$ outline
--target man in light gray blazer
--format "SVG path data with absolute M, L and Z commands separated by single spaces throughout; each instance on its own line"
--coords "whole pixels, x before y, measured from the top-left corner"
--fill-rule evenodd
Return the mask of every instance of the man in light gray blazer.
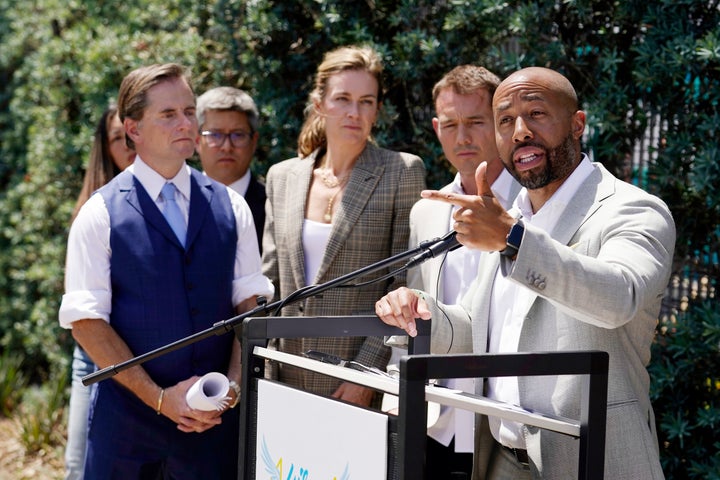
M 510 207 L 521 186 L 507 171 L 500 160 L 495 140 L 492 107 L 492 97 L 500 81 L 497 76 L 483 67 L 472 65 L 461 65 L 452 69 L 435 84 L 432 94 L 436 115 L 432 120 L 433 129 L 442 147 L 444 155 L 457 172 L 453 182 L 443 187 L 441 191 L 477 195 L 475 172 L 481 162 L 488 162 L 487 178 L 495 196 L 506 209 Z M 430 415 L 426 457 L 426 478 L 470 478 L 473 447 L 473 412 L 443 406 L 439 411 L 439 416 Z M 431 259 L 408 271 L 408 287 L 423 290 L 447 304 L 458 303 L 476 276 L 482 252 L 464 247 Z M 410 247 L 416 247 L 420 242 L 442 236 L 452 229 L 453 205 L 421 198 L 413 207 L 410 214 Z M 449 379 L 442 382 L 448 387 L 473 392 L 473 379 Z M 400 356 L 407 353 L 407 349 L 395 347 L 387 370 L 397 369 Z M 387 394 L 383 402 L 383 410 L 397 408 L 397 396 Z M 398 343 L 408 337 L 392 337 Z
M 663 293 L 669 277 L 676 234 L 671 214 L 663 201 L 614 177 L 600 164 L 591 163 L 580 151 L 580 140 L 585 127 L 586 114 L 579 110 L 574 88 L 564 76 L 545 68 L 531 67 L 511 74 L 499 86 L 492 100 L 498 150 L 506 167 L 524 187 L 513 210 L 507 212 L 493 196 L 486 179 L 486 164 L 477 169 L 478 196 L 425 190 L 422 196 L 461 207 L 453 216 L 458 240 L 466 246 L 493 252 L 460 306 L 443 306 L 423 292 L 398 288 L 376 302 L 376 313 L 384 322 L 402 327 L 411 335 L 416 335 L 415 318 L 433 319 L 433 349 L 437 352 L 489 352 L 494 353 L 587 350 L 606 350 L 610 355 L 604 477 L 610 479 L 662 479 L 646 366 Z M 564 435 L 490 417 L 480 417 L 473 475 L 476 479 L 577 478 L 578 442 Z M 580 379 L 568 376 L 488 379 L 476 385 L 484 395 L 533 410 L 577 419 L 579 415 Z

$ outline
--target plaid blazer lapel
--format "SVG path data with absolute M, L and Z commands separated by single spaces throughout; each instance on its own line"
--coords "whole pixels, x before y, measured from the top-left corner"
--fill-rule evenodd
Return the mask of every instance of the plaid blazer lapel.
M 305 266 L 302 241 L 302 234 L 308 193 L 314 165 L 314 156 L 300 162 L 300 167 L 296 169 L 291 170 L 288 176 L 288 185 L 296 185 L 298 188 L 288 188 L 289 194 L 286 199 L 286 211 L 288 212 L 287 223 L 289 236 L 288 241 L 289 251 L 292 252 L 290 259 L 292 273 L 295 285 L 305 285 Z
M 356 225 L 369 200 L 375 191 L 385 169 L 385 166 L 376 148 L 372 144 L 368 144 L 359 157 L 353 169 L 341 202 L 335 216 L 329 240 L 323 260 L 318 272 L 317 279 L 322 278 L 335 258 L 342 248 L 351 232 Z

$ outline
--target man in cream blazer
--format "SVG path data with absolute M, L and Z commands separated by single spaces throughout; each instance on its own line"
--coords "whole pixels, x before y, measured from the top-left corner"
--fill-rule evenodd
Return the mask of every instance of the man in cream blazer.
M 497 76 L 483 67 L 472 65 L 459 65 L 443 76 L 435 85 L 432 92 L 436 115 L 432 120 L 433 128 L 447 159 L 457 172 L 454 182 L 443 187 L 442 191 L 476 195 L 475 171 L 481 162 L 488 161 L 488 180 L 495 195 L 505 208 L 509 208 L 521 187 L 506 170 L 499 158 L 495 140 L 492 109 L 492 96 L 500 81 Z M 473 438 L 473 412 L 431 404 L 428 419 L 428 437 L 426 463 L 426 475 L 430 478 L 469 478 L 472 466 Z M 464 247 L 426 261 L 419 266 L 408 271 L 408 287 L 423 290 L 447 304 L 458 303 L 476 276 L 482 252 Z M 415 247 L 422 241 L 444 236 L 452 227 L 453 205 L 421 198 L 413 207 L 410 214 L 410 248 Z M 440 381 L 447 387 L 472 392 L 474 388 L 474 379 L 448 379 Z M 388 370 L 397 369 L 400 356 L 407 353 L 406 349 L 394 346 Z M 382 407 L 386 411 L 397 408 L 397 396 L 387 394 Z M 408 337 L 393 337 L 395 343 Z
M 663 479 L 649 395 L 649 377 L 646 369 L 661 299 L 669 278 L 675 239 L 674 222 L 663 201 L 614 177 L 602 165 L 592 163 L 580 151 L 580 141 L 585 125 L 585 113 L 578 110 L 577 97 L 568 79 L 549 69 L 532 67 L 515 72 L 502 82 L 492 98 L 499 153 L 509 171 L 525 186 L 516 200 L 517 210 L 505 211 L 493 197 L 485 178 L 485 164 L 477 171 L 478 196 L 423 192 L 423 196 L 460 206 L 454 217 L 458 240 L 464 245 L 490 252 L 487 263 L 460 306 L 442 306 L 426 294 L 405 289 L 395 290 L 376 302 L 376 313 L 387 323 L 402 327 L 412 336 L 416 333 L 415 318 L 433 319 L 433 349 L 437 352 L 533 352 L 575 350 L 603 350 L 610 354 L 605 457 L 605 479 Z M 523 425 L 482 416 L 477 434 L 473 479 L 568 479 L 577 477 L 578 442 L 569 437 Z M 579 418 L 580 379 L 563 376 L 490 379 L 478 383 L 479 392 L 501 401 L 515 403 L 532 410 L 573 418 Z

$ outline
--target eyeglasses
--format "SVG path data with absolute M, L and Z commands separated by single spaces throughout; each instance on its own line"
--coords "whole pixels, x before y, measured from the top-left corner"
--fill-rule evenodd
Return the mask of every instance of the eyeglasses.
M 246 147 L 249 143 L 252 134 L 245 132 L 236 132 L 226 133 L 210 131 L 202 131 L 200 136 L 204 137 L 207 143 L 211 147 L 221 147 L 225 142 L 225 140 L 229 138 L 230 143 L 233 148 L 239 148 Z

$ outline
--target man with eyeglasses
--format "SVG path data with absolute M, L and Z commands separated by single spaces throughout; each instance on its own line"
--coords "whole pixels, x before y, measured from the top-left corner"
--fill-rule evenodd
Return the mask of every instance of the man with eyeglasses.
M 200 131 L 200 135 L 196 149 L 204 171 L 209 177 L 226 185 L 245 197 L 253 215 L 258 239 L 258 246 L 262 249 L 262 235 L 265 218 L 264 204 L 266 199 L 265 186 L 251 172 L 249 168 L 256 148 L 259 136 L 257 131 L 259 114 L 255 102 L 246 92 L 232 87 L 217 87 L 207 91 L 198 98 L 196 114 Z

